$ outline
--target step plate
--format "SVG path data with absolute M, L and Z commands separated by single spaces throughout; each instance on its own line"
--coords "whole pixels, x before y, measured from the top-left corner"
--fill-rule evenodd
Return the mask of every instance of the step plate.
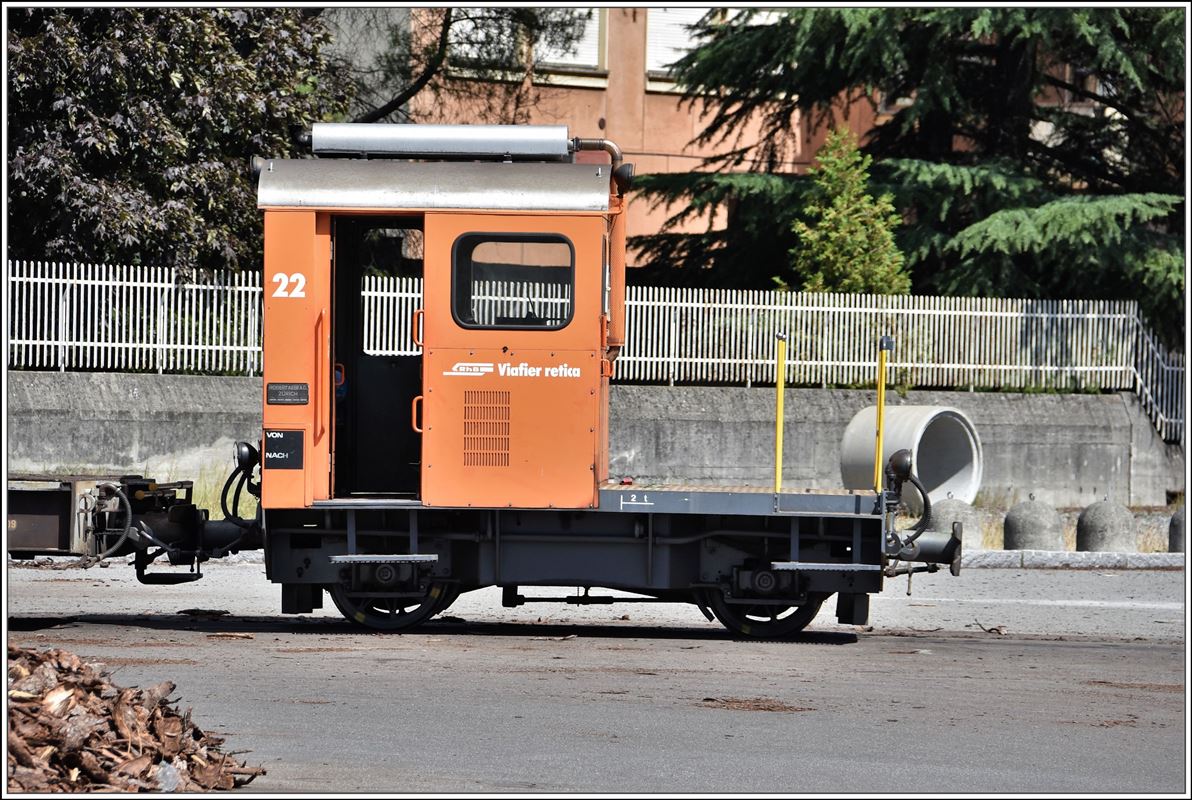
M 380 554 L 364 554 L 362 555 L 338 555 L 329 557 L 330 562 L 336 564 L 373 564 L 396 563 L 433 563 L 438 561 L 438 554 L 394 554 L 390 555 Z
M 772 562 L 771 569 L 779 571 L 880 571 L 882 566 L 874 564 L 838 563 L 792 562 Z

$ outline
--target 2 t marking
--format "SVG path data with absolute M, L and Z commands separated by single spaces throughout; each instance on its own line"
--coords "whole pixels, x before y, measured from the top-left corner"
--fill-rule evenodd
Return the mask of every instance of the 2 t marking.
M 648 494 L 641 494 L 639 499 L 638 493 L 628 493 L 628 499 L 624 493 L 619 498 L 620 502 L 620 506 L 623 510 L 627 506 L 654 506 L 653 502 L 648 499 Z

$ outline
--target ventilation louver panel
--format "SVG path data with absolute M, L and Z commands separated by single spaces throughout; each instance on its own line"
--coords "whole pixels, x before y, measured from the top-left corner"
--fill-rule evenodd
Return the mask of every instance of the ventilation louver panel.
M 509 467 L 510 428 L 510 391 L 464 391 L 464 420 L 463 465 L 473 467 Z

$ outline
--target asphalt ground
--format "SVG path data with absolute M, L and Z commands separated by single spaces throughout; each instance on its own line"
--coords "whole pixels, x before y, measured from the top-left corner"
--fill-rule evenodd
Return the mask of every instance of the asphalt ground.
M 1008 633 L 1053 636 L 1087 636 L 1113 639 L 1184 640 L 1186 579 L 1184 570 L 1092 569 L 980 569 L 963 569 L 956 578 L 945 572 L 915 575 L 909 585 L 906 576 L 886 580 L 884 592 L 871 596 L 870 626 L 881 632 L 978 632 L 1004 624 Z M 50 616 L 81 613 L 169 614 L 190 607 L 216 607 L 239 616 L 280 616 L 280 589 L 265 578 L 263 565 L 251 553 L 238 562 L 209 561 L 202 581 L 174 586 L 147 586 L 138 584 L 131 566 L 115 560 L 108 569 L 8 569 L 10 614 Z M 491 588 L 462 595 L 444 614 L 472 622 L 536 623 L 540 620 L 565 624 L 605 623 L 721 630 L 719 623 L 708 622 L 693 605 L 629 603 L 582 606 L 548 603 L 502 608 L 499 589 Z M 856 632 L 856 628 L 835 623 L 833 598 L 824 607 L 809 630 Z M 518 590 L 527 597 L 575 595 L 577 590 L 524 587 Z M 324 607 L 305 618 L 341 619 L 328 597 Z M 594 589 L 592 593 L 631 598 L 629 593 Z M 71 559 L 54 559 L 60 567 Z M 21 588 L 36 583 L 39 589 Z
M 193 707 L 196 722 L 228 737 L 227 746 L 270 771 L 247 788 L 249 792 L 534 792 L 1183 793 L 1187 791 L 1185 572 L 977 569 L 915 577 L 910 598 L 902 577 L 874 599 L 867 628 L 836 624 L 830 602 L 805 634 L 788 643 L 737 641 L 690 606 L 663 604 L 576 606 L 537 603 L 505 610 L 495 589 L 470 593 L 418 632 L 397 635 L 360 632 L 328 609 L 298 618 L 278 614 L 280 590 L 265 579 L 261 564 L 215 564 L 201 582 L 177 587 L 141 587 L 125 564 L 87 570 L 7 569 L 8 640 L 26 646 L 64 647 L 108 666 L 124 686 L 175 680 L 183 707 Z M 188 608 L 230 612 L 222 615 L 179 614 Z M 525 590 L 526 595 L 563 594 L 564 590 Z

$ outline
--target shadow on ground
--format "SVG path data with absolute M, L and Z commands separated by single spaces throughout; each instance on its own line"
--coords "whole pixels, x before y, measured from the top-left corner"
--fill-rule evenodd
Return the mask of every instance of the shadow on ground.
M 80 625 L 108 625 L 166 631 L 190 631 L 206 633 L 271 633 L 360 636 L 401 636 L 406 635 L 532 637 L 559 637 L 574 636 L 587 638 L 728 641 L 735 639 L 728 631 L 710 628 L 662 627 L 622 624 L 474 622 L 430 621 L 415 630 L 404 633 L 391 633 L 366 630 L 345 621 L 336 619 L 221 616 L 216 618 L 203 618 L 178 614 L 165 615 L 80 614 L 69 616 L 8 616 L 8 630 L 15 632 L 29 632 L 53 629 L 63 630 Z M 857 643 L 858 635 L 846 632 L 807 631 L 784 641 L 788 643 L 843 645 Z

